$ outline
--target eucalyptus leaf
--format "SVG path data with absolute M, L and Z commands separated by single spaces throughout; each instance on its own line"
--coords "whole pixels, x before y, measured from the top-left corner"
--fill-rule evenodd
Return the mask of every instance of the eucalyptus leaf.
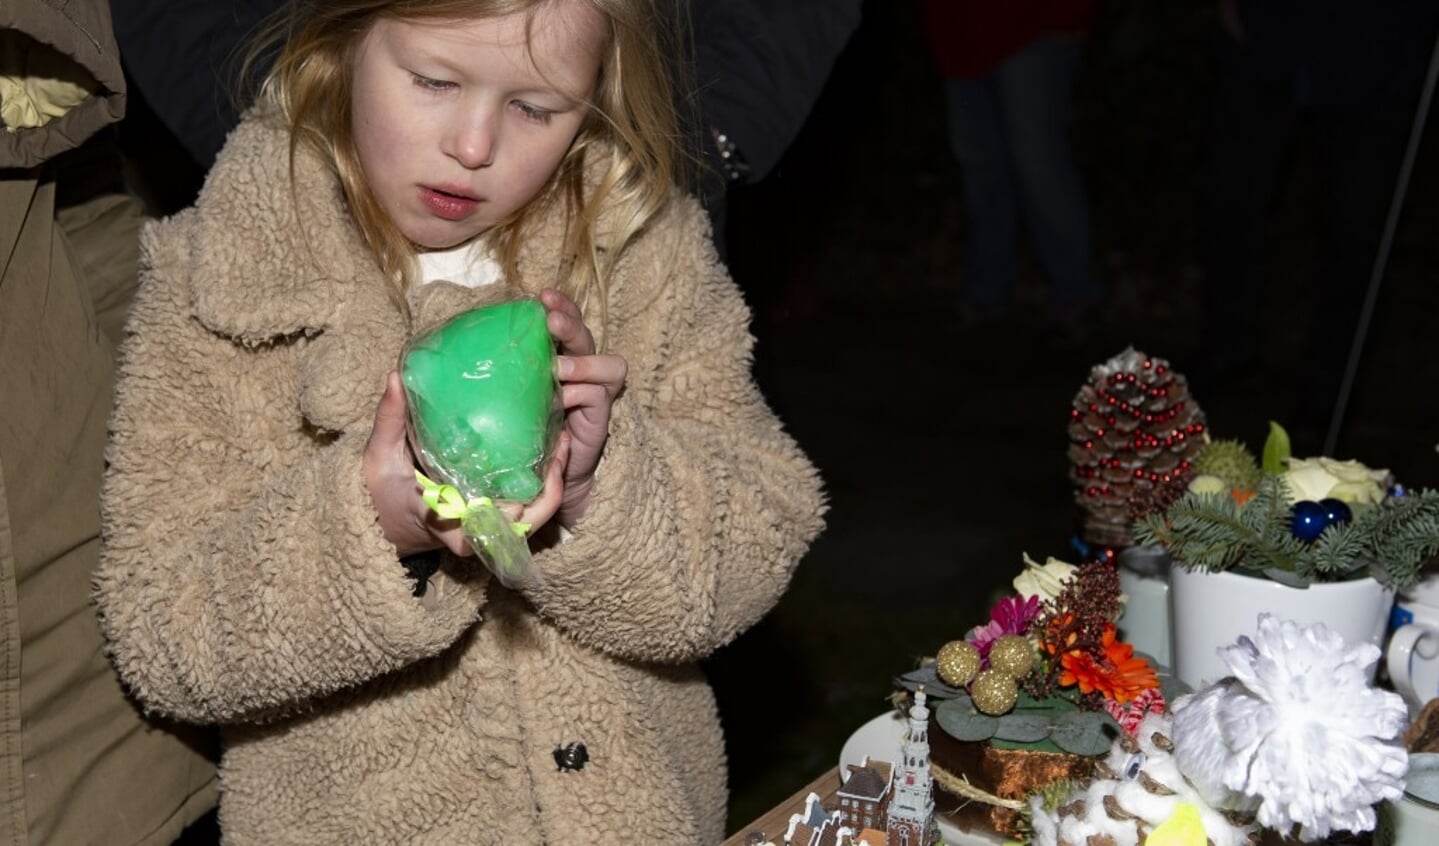
M 1112 733 L 1111 739 L 1118 736 L 1120 728 L 1119 723 L 1105 711 L 1074 711 L 1059 718 L 1054 721 L 1056 726 L 1086 726 L 1097 725 Z
M 1179 697 L 1193 692 L 1193 687 L 1171 674 L 1159 673 L 1158 677 L 1160 690 L 1167 703 L 1172 703 Z
M 1019 713 L 1049 715 L 1057 715 L 1077 711 L 1076 705 L 1060 696 L 1054 696 L 1041 699 L 1037 699 L 1026 691 L 1021 689 L 1015 706 L 1012 713 Z
M 1159 662 L 1154 656 L 1136 649 L 1134 655 L 1147 661 L 1154 670 L 1159 684 L 1160 691 L 1166 702 L 1172 702 L 1178 697 L 1192 692 L 1192 688 L 1187 684 L 1179 680 L 1174 674 L 1171 668 Z
M 964 689 L 951 687 L 939 678 L 934 664 L 928 664 L 906 673 L 894 680 L 896 685 L 912 692 L 916 691 L 921 685 L 925 688 L 926 696 L 935 699 L 948 699 L 960 696 L 968 697 Z
M 1047 716 L 1023 714 L 1012 712 L 998 717 L 998 725 L 993 736 L 997 739 L 1019 742 L 1033 742 L 1041 740 L 1049 736 L 1053 723 Z
M 1049 739 L 1065 751 L 1084 756 L 1096 756 L 1105 753 L 1118 735 L 1119 728 L 1108 715 L 1095 712 L 1077 712 L 1059 719 L 1051 728 Z
M 1032 742 L 1014 742 L 996 738 L 990 741 L 990 745 L 996 749 L 1013 750 L 1023 750 L 1029 752 L 1045 752 L 1064 755 L 1065 751 L 1048 739 Z
M 968 696 L 941 701 L 935 710 L 935 718 L 940 727 L 953 737 L 962 741 L 983 741 L 993 737 L 999 725 L 999 718 L 981 713 L 976 710 Z

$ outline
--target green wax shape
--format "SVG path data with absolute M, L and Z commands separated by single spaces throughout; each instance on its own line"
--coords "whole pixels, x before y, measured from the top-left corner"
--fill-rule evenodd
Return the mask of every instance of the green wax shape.
M 416 445 L 428 471 L 460 490 L 467 500 L 480 496 L 517 501 L 531 501 L 542 489 L 542 469 L 561 420 L 554 376 L 555 350 L 547 328 L 545 308 L 536 300 L 518 300 L 462 312 L 443 324 L 412 339 L 404 355 L 401 368 Z

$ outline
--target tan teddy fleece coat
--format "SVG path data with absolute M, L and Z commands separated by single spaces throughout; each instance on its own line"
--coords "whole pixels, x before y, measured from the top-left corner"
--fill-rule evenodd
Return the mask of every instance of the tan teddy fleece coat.
M 103 505 L 106 543 L 96 594 L 114 662 L 137 698 L 155 713 L 224 726 L 221 824 L 227 844 L 456 844 L 703 843 L 721 840 L 726 799 L 723 744 L 712 694 L 693 662 L 728 641 L 771 609 L 821 523 L 823 503 L 817 474 L 759 396 L 749 373 L 748 311 L 710 246 L 706 220 L 695 202 L 680 199 L 624 254 L 611 285 L 607 345 L 630 364 L 589 509 L 568 542 L 536 552 L 542 583 L 520 595 L 491 582 L 478 565 L 449 557 L 421 600 L 381 532 L 361 474 L 361 455 L 379 397 L 410 330 L 346 216 L 337 183 L 316 158 L 301 153 L 291 192 L 287 137 L 276 124 L 252 116 L 231 136 L 195 207 L 146 230 L 143 280 L 124 349 Z M 540 226 L 521 257 L 522 287 L 533 292 L 557 279 L 561 220 Z M 412 293 L 413 325 L 427 325 L 495 293 L 435 282 Z M 591 758 L 580 771 L 560 771 L 552 755 L 557 744 L 584 742 Z

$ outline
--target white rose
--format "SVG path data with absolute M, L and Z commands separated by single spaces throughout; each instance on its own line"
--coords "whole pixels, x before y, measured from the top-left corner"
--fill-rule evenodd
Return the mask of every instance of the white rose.
M 1287 458 L 1288 469 L 1282 476 L 1287 488 L 1290 502 L 1305 500 L 1316 501 L 1326 498 L 1335 498 L 1350 504 L 1376 504 L 1385 497 L 1385 485 L 1390 476 L 1388 469 L 1374 470 L 1356 461 L 1340 461 L 1326 457 L 1305 459 Z
M 1054 600 L 1062 590 L 1065 583 L 1078 568 L 1074 565 L 1052 557 L 1047 558 L 1045 565 L 1040 565 L 1023 552 L 1025 568 L 1013 581 L 1014 590 L 1021 596 L 1039 596 L 1042 602 Z

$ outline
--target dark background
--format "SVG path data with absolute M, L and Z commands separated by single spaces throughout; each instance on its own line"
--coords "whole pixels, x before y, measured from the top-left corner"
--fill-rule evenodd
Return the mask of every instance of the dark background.
M 964 218 L 959 170 L 947 151 L 942 85 L 921 46 L 912 2 L 868 0 L 861 27 L 845 50 L 801 135 L 768 179 L 730 191 L 727 227 L 731 268 L 755 310 L 756 374 L 767 396 L 823 473 L 830 500 L 828 527 L 804 560 L 775 612 L 707 662 L 728 739 L 732 794 L 730 828 L 735 830 L 837 762 L 840 747 L 853 729 L 887 708 L 891 677 L 984 619 L 992 595 L 1017 573 L 1022 555 L 1069 557 L 1077 520 L 1065 455 L 1068 405 L 1092 367 L 1131 345 L 1186 371 L 1204 347 L 1196 309 L 1204 286 L 1199 231 L 1216 21 L 1213 3 L 1107 0 L 1088 42 L 1077 89 L 1074 140 L 1093 215 L 1096 270 L 1110 292 L 1107 326 L 1080 342 L 1058 344 L 1041 322 L 1046 283 L 1031 260 L 1023 268 L 1016 315 L 999 324 L 967 329 L 954 319 Z M 1439 486 L 1439 358 L 1430 344 L 1439 301 L 1439 144 L 1432 132 L 1420 152 L 1336 456 L 1392 469 L 1410 487 Z M 1283 420 L 1296 401 L 1308 302 L 1320 263 L 1318 211 L 1324 176 L 1303 125 L 1271 218 L 1266 289 L 1238 307 L 1263 309 L 1264 362 L 1244 379 L 1196 396 L 1215 435 L 1260 446 L 1270 419 Z M 134 93 L 121 138 L 157 209 L 177 209 L 189 203 L 202 175 Z M 188 833 L 187 843 L 215 842 L 213 817 Z

